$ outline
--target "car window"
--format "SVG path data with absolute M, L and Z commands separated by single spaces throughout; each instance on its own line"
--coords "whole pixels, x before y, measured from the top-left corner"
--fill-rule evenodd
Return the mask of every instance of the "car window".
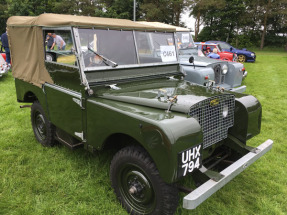
M 191 32 L 176 32 L 176 36 L 178 48 L 181 49 L 191 48 L 195 47 L 195 45 L 193 41 L 193 39 L 190 33 Z
M 139 58 L 139 60 L 141 64 L 146 63 L 167 62 L 177 62 L 176 47 L 175 49 L 174 37 L 172 33 L 149 32 L 148 32 L 135 32 L 136 41 Z
M 137 62 L 134 40 L 132 31 L 110 30 L 88 29 L 79 29 L 80 43 L 84 59 L 85 67 L 94 67 L 103 66 L 105 67 L 110 65 L 106 63 L 102 60 L 100 56 L 101 56 L 114 62 L 118 65 L 123 65 L 136 64 Z
M 76 57 L 74 53 L 74 47 L 72 35 L 70 30 L 44 30 L 43 34 L 44 36 L 45 55 L 46 61 L 51 61 L 63 64 L 71 65 L 73 66 L 77 65 L 76 61 Z
M 228 49 L 229 50 L 231 46 L 229 44 L 223 43 L 217 43 L 220 44 L 221 48 L 224 49 Z

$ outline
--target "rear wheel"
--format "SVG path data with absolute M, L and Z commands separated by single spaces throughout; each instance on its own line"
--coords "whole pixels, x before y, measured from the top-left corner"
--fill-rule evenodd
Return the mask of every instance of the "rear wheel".
M 238 55 L 238 62 L 242 62 L 240 63 L 246 62 L 246 56 L 244 55 Z
M 147 153 L 142 148 L 131 146 L 122 149 L 115 155 L 111 163 L 110 174 L 110 178 L 115 192 L 119 200 L 128 212 L 134 215 L 145 214 L 174 214 L 178 204 L 178 190 L 174 186 L 167 184 L 160 178 L 159 173 L 155 165 Z
M 43 109 L 38 101 L 35 101 L 32 106 L 31 109 L 31 121 L 34 134 L 38 142 L 40 142 L 43 146 L 47 147 L 51 147 L 55 145 L 54 136 L 55 138 L 55 128 L 47 119 L 43 110 Z
M 49 61 L 54 61 L 54 57 L 53 54 L 49 53 L 46 53 L 46 60 Z

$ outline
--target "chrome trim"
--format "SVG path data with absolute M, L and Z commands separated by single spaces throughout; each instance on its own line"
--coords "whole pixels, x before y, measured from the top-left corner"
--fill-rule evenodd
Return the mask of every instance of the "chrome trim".
M 85 71 L 95 71 L 112 70 L 117 70 L 123 68 L 121 69 L 130 68 L 140 68 L 156 66 L 160 66 L 175 65 L 179 65 L 179 64 L 178 60 L 177 62 L 165 63 L 154 63 L 138 64 L 124 65 L 120 65 L 115 68 L 107 66 L 95 67 L 93 67 L 85 68 Z
M 133 29 L 133 35 L 135 47 L 137 59 L 137 63 L 140 64 L 139 56 L 138 51 L 138 49 L 136 41 L 135 31 Z
M 78 30 L 78 28 L 72 28 L 73 36 L 73 37 L 75 41 L 76 50 L 75 54 L 77 58 L 79 65 L 79 70 L 81 78 L 81 80 L 83 84 L 86 88 L 86 89 L 89 94 L 90 87 L 88 81 L 84 72 L 85 67 L 84 65 L 83 52 L 81 51 L 80 42 L 80 38 Z
M 82 101 L 81 99 L 73 98 L 71 99 L 82 108 L 83 108 L 82 104 L 81 100 Z
M 68 90 L 65 88 L 55 85 L 49 84 L 50 83 L 46 83 L 43 85 L 43 90 L 46 90 L 44 89 L 45 87 L 49 87 L 51 88 L 67 94 L 77 98 L 81 100 L 81 98 L 82 98 L 80 93 L 74 91 Z
M 74 133 L 76 136 L 81 138 L 81 140 L 84 140 L 83 134 L 83 130 L 82 132 L 76 132 Z
M 242 93 L 246 91 L 246 87 L 247 86 L 243 85 L 242 86 L 235 88 L 230 89 L 230 91 L 240 93 Z

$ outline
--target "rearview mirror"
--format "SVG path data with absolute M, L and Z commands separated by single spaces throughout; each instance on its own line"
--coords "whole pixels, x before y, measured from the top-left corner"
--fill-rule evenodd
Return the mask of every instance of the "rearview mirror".
M 189 59 L 190 64 L 191 63 L 194 63 L 194 57 L 192 55 Z

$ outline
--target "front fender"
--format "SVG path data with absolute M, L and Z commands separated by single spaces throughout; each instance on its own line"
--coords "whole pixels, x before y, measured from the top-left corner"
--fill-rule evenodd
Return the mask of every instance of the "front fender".
M 205 77 L 206 77 L 207 75 L 209 80 L 213 80 L 215 79 L 214 74 L 214 72 L 212 68 L 208 67 L 199 67 L 191 65 L 189 66 L 181 65 L 184 73 L 186 74 L 185 76 L 185 80 L 190 82 L 195 83 L 202 85 L 204 85 L 204 84 L 206 81 Z
M 202 134 L 200 126 L 196 120 L 183 114 L 169 114 L 162 110 L 135 105 L 101 99 L 92 99 L 87 101 L 87 143 L 99 150 L 102 149 L 106 139 L 110 136 L 117 133 L 128 135 L 137 141 L 149 154 L 155 163 L 163 180 L 168 183 L 174 182 L 177 178 L 177 173 L 178 163 L 177 165 L 178 153 L 195 145 L 202 143 Z
M 239 94 L 235 94 L 237 97 L 235 101 L 234 126 L 229 130 L 230 134 L 231 134 L 241 141 L 241 142 L 246 143 L 247 140 L 260 133 L 261 126 L 262 108 L 260 103 L 254 96 L 248 95 Z

